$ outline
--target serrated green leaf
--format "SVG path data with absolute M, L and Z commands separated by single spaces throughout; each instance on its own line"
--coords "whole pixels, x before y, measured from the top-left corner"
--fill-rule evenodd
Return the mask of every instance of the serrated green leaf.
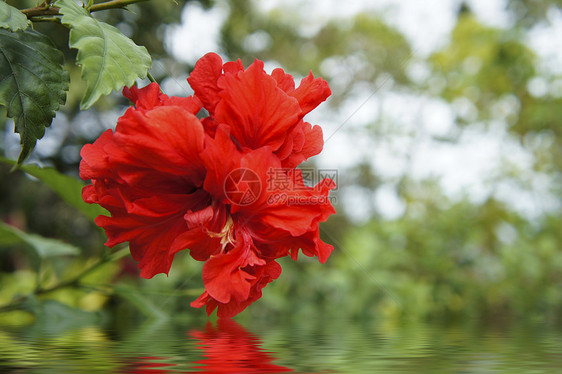
M 65 103 L 69 80 L 69 74 L 63 68 L 63 54 L 55 48 L 48 37 L 31 30 L 13 32 L 0 28 L 0 105 L 7 107 L 7 116 L 14 119 L 15 131 L 20 134 L 22 149 L 17 164 L 21 164 L 35 146 L 37 140 L 43 137 L 46 127 L 50 125 L 60 105 Z
M 77 255 L 81 252 L 77 247 L 55 239 L 47 238 L 34 234 L 27 233 L 0 221 L 0 243 L 1 246 L 18 244 L 22 244 L 34 250 L 35 253 L 41 258 L 45 258 L 66 255 Z
M 113 90 L 118 91 L 124 86 L 130 86 L 134 84 L 137 78 L 145 78 L 151 65 L 151 58 L 145 47 L 136 45 L 133 41 L 125 36 L 116 28 L 106 23 L 99 21 L 92 17 L 86 9 L 79 7 L 74 0 L 60 0 L 55 4 L 60 7 L 60 11 L 63 15 L 62 23 L 70 27 L 69 46 L 78 49 L 76 63 L 82 67 L 82 78 L 86 81 L 87 87 L 85 94 L 81 102 L 81 110 L 87 109 L 97 101 L 100 96 L 109 94 Z
M 99 215 L 109 215 L 109 212 L 97 204 L 88 204 L 83 201 L 81 193 L 84 184 L 78 180 L 69 176 L 60 173 L 56 170 L 52 168 L 42 168 L 36 165 L 23 165 L 19 168 L 32 176 L 37 178 L 50 188 L 65 201 L 76 208 L 89 217 L 92 221 Z M 0 157 L 0 161 L 7 164 L 14 165 L 15 161 L 10 160 Z
M 30 22 L 24 14 L 16 8 L 9 5 L 2 1 L 0 1 L 0 28 L 10 29 L 11 31 L 24 30 L 30 25 Z

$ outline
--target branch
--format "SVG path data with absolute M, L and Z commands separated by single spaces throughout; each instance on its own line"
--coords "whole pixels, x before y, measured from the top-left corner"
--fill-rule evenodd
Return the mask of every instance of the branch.
M 31 294 L 36 295 L 36 296 L 51 293 L 60 289 L 79 285 L 81 280 L 87 275 L 101 266 L 107 263 L 116 261 L 128 255 L 130 251 L 128 247 L 126 247 L 114 253 L 106 255 L 100 259 L 96 263 L 85 269 L 80 273 L 71 279 L 58 283 L 53 286 L 46 288 L 38 288 L 28 295 L 23 295 L 13 299 L 9 304 L 0 306 L 0 313 L 14 310 L 21 309 Z
M 61 21 L 60 18 L 54 17 L 41 17 L 35 16 L 37 17 L 30 17 L 29 20 L 33 22 L 50 22 L 59 23 L 60 25 Z
M 149 0 L 113 0 L 102 3 L 93 5 L 90 9 L 90 12 L 105 10 L 110 9 L 120 8 L 124 8 L 128 5 Z
M 39 6 L 31 8 L 21 10 L 28 18 L 40 16 L 60 15 L 59 8 L 60 7 L 52 6 L 51 1 L 46 1 Z M 128 5 L 149 0 L 112 0 L 107 2 L 91 5 L 90 12 L 112 9 L 123 9 Z
M 39 16 L 56 15 L 60 15 L 58 7 L 53 7 L 50 5 L 50 1 L 46 1 L 39 6 L 33 8 L 25 9 L 21 10 L 22 13 L 25 14 L 28 19 L 32 17 Z

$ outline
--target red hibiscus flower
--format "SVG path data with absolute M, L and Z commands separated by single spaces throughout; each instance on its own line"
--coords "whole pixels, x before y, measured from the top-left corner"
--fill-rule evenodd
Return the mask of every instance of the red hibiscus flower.
M 176 252 L 188 249 L 195 260 L 204 261 L 203 276 L 205 291 L 191 306 L 198 307 L 205 305 L 209 314 L 217 307 L 219 317 L 234 316 L 260 297 L 263 287 L 280 276 L 281 268 L 274 260 L 289 255 L 296 259 L 299 248 L 305 255 L 318 257 L 321 262 L 325 262 L 333 248 L 319 239 L 319 224 L 335 212 L 328 199 L 329 190 L 336 186 L 329 178 L 312 187 L 305 185 L 296 164 L 321 150 L 323 142 L 320 128 L 303 122 L 302 117 L 327 97 L 329 89 L 323 80 L 308 76 L 296 90 L 292 78 L 278 68 L 270 77 L 263 70 L 263 63 L 258 60 L 245 71 L 239 62 L 222 64 L 217 55 L 209 54 L 201 59 L 189 79 L 197 97 L 170 98 L 160 93 L 158 85 L 154 83 L 142 89 L 124 89 L 124 94 L 136 104 L 120 118 L 115 131 L 107 130 L 94 144 L 83 146 L 80 176 L 93 182 L 83 189 L 83 199 L 89 203 L 98 203 L 111 213 L 111 217 L 99 216 L 95 221 L 108 235 L 108 246 L 127 241 L 143 277 L 149 278 L 158 273 L 168 273 Z M 196 116 L 202 105 L 211 115 L 201 121 Z

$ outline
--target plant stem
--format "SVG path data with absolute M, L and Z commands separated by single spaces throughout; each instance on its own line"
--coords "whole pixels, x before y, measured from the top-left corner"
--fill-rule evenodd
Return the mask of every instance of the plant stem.
M 31 294 L 36 295 L 36 296 L 51 293 L 60 289 L 78 285 L 84 277 L 104 264 L 118 260 L 126 256 L 129 252 L 129 248 L 125 247 L 114 253 L 100 258 L 96 263 L 85 269 L 82 272 L 70 279 L 46 288 L 38 288 L 28 295 L 20 296 L 14 299 L 8 304 L 0 307 L 0 313 L 18 309 L 20 309 Z
M 29 20 L 33 22 L 50 22 L 61 23 L 60 18 L 54 17 L 30 17 Z
M 32 17 L 43 16 L 56 15 L 60 15 L 59 9 L 61 8 L 51 5 L 51 1 L 46 1 L 39 6 L 31 8 L 21 10 L 27 17 L 29 19 Z M 97 4 L 93 4 L 89 9 L 90 12 L 112 9 L 124 8 L 128 5 L 149 0 L 112 0 L 106 2 Z
M 123 8 L 127 6 L 128 5 L 144 1 L 150 1 L 148 0 L 113 0 L 102 3 L 93 5 L 90 9 L 90 12 L 98 11 L 117 8 Z
M 156 83 L 157 83 L 156 79 L 148 72 L 147 73 L 147 77 L 151 82 Z
M 60 15 L 58 7 L 52 7 L 50 6 L 50 2 L 45 2 L 38 6 L 33 8 L 25 9 L 21 10 L 22 13 L 26 15 L 29 20 L 31 17 L 40 16 L 56 15 Z

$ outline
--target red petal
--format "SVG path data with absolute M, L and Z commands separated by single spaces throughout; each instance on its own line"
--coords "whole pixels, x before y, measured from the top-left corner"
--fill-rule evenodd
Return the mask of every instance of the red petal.
M 269 226 L 287 231 L 294 236 L 299 236 L 311 230 L 317 222 L 322 221 L 335 212 L 328 198 L 329 190 L 333 189 L 335 185 L 328 185 L 324 182 L 319 183 L 315 188 L 305 186 L 302 177 L 302 172 L 297 169 L 288 171 L 280 167 L 279 161 L 267 153 L 267 149 L 263 148 L 244 155 L 241 166 L 253 170 L 266 183 L 262 189 L 262 193 L 255 203 L 244 206 L 232 205 L 231 212 L 250 218 L 252 222 L 260 222 Z
M 273 260 L 262 266 L 249 267 L 249 271 L 255 278 L 251 288 L 247 299 L 242 301 L 237 300 L 233 298 L 227 303 L 222 303 L 216 300 L 206 291 L 197 299 L 191 303 L 191 306 L 197 308 L 206 305 L 207 314 L 210 315 L 214 309 L 218 308 L 217 316 L 220 318 L 230 318 L 241 312 L 248 306 L 262 296 L 262 288 L 272 281 L 280 276 L 281 272 L 281 266 Z
M 189 230 L 175 238 L 171 250 L 180 250 L 187 247 L 190 251 L 190 255 L 196 260 L 201 261 L 207 261 L 212 255 L 216 255 L 221 250 L 221 237 L 215 234 L 221 232 L 226 222 L 226 211 L 223 205 L 216 206 L 218 207 L 210 206 L 196 212 L 188 212 L 184 217 Z
M 293 152 L 295 144 L 294 145 L 295 133 L 300 131 L 302 134 L 302 129 L 299 127 L 297 127 L 288 135 L 283 144 L 275 153 L 279 158 L 280 160 L 284 160 L 291 156 Z
M 111 152 L 112 158 L 123 163 L 140 165 L 171 174 L 185 176 L 195 185 L 201 183 L 204 177 L 204 170 L 199 155 L 202 151 L 204 146 L 204 131 L 201 123 L 194 115 L 178 107 L 158 107 L 145 113 L 135 112 L 129 112 L 120 118 L 115 134 L 115 138 L 121 150 L 125 151 L 126 155 L 116 150 Z M 125 158 L 118 159 L 118 154 Z
M 122 92 L 124 96 L 131 100 L 137 109 L 151 109 L 156 106 L 160 104 L 160 98 L 161 94 L 159 85 L 154 82 L 145 87 L 140 89 L 135 85 L 131 86 L 130 88 L 124 87 Z
M 226 198 L 224 185 L 229 173 L 240 167 L 241 157 L 241 153 L 233 142 L 230 135 L 230 128 L 225 125 L 220 125 L 217 129 L 214 139 L 207 138 L 206 147 L 201 157 L 207 169 L 207 173 L 204 185 L 204 188 L 211 193 L 216 200 L 221 200 Z
M 142 112 L 153 109 L 158 106 L 179 106 L 193 114 L 197 114 L 201 108 L 201 103 L 198 99 L 191 97 L 169 97 L 161 92 L 159 85 L 154 82 L 143 88 L 139 88 L 135 85 L 130 88 L 124 87 L 123 90 L 123 95 L 130 99 L 136 107 L 134 109 Z
M 276 81 L 279 88 L 288 93 L 294 91 L 295 87 L 295 84 L 294 79 L 291 75 L 284 72 L 283 69 L 277 68 L 275 69 L 274 69 L 271 75 Z
M 198 187 L 202 185 L 205 172 L 199 154 L 204 148 L 204 134 L 202 125 L 193 114 L 181 107 L 175 106 L 158 106 L 151 110 L 141 111 L 130 109 L 120 120 L 115 132 L 107 131 L 93 144 L 85 146 L 82 151 L 81 177 L 92 179 L 92 185 L 83 189 L 83 198 L 90 203 L 98 203 L 111 212 L 111 217 L 99 216 L 95 223 L 105 229 L 108 237 L 108 247 L 128 240 L 134 260 L 140 261 L 141 277 L 151 277 L 160 272 L 168 273 L 175 253 L 186 248 L 187 241 L 177 241 L 190 230 L 184 218 L 186 212 L 200 210 L 211 203 L 208 193 Z
M 170 196 L 162 195 L 157 197 L 138 199 L 130 203 L 123 197 L 122 206 L 129 209 L 111 207 L 104 204 L 111 212 L 112 217 L 100 216 L 96 219 L 96 224 L 104 228 L 108 237 L 107 245 L 112 246 L 118 243 L 129 241 L 131 253 L 136 261 L 140 261 L 141 277 L 149 278 L 160 272 L 168 273 L 175 253 L 187 247 L 175 243 L 177 238 L 189 230 L 183 218 L 184 211 L 198 209 L 208 202 L 201 198 L 207 194 L 200 190 L 193 194 L 180 196 Z
M 229 74 L 219 78 L 218 85 L 221 99 L 218 103 L 215 110 L 215 117 L 218 122 L 230 125 L 233 137 L 244 147 L 256 149 L 267 144 L 275 150 L 279 148 L 288 134 L 301 118 L 301 112 L 298 101 L 288 95 L 277 87 L 277 82 L 263 71 L 263 62 L 256 60 L 246 71 L 235 74 Z
M 319 125 L 312 127 L 308 122 L 304 122 L 299 126 L 293 132 L 287 139 L 286 143 L 292 145 L 292 150 L 287 156 L 283 157 L 285 154 L 282 155 L 277 152 L 278 156 L 281 158 L 283 167 L 288 168 L 295 168 L 304 161 L 313 156 L 319 154 L 322 150 L 324 142 L 322 130 Z
M 223 66 L 223 70 L 225 74 L 235 74 L 239 72 L 240 71 L 244 71 L 244 68 L 242 63 L 240 59 L 239 59 L 235 62 L 226 62 Z
M 302 80 L 298 88 L 289 94 L 297 99 L 302 110 L 303 114 L 307 114 L 328 98 L 331 94 L 331 91 L 326 81 L 321 78 L 314 78 L 311 71 L 309 75 Z
M 193 71 L 187 79 L 194 91 L 196 96 L 200 100 L 207 111 L 211 114 L 213 114 L 216 106 L 220 99 L 218 94 L 219 90 L 217 85 L 217 81 L 222 74 L 223 65 L 221 57 L 214 53 L 208 53 L 197 61 Z
M 191 306 L 195 308 L 199 308 L 207 304 L 207 303 L 211 298 L 207 292 L 205 290 L 198 298 L 190 303 Z
M 216 255 L 208 260 L 205 264 L 203 270 L 203 279 L 206 290 L 212 298 L 221 303 L 228 303 L 232 299 L 239 301 L 243 301 L 248 299 L 252 281 L 256 278 L 242 269 L 247 266 L 264 265 L 265 261 L 259 259 L 253 251 L 249 242 L 240 239 L 239 245 L 225 254 Z
M 168 98 L 162 102 L 162 106 L 177 106 L 182 108 L 195 115 L 201 110 L 202 104 L 197 98 L 189 96 L 190 97 L 172 97 Z
M 85 180 L 102 177 L 111 177 L 113 173 L 109 165 L 109 155 L 104 151 L 104 147 L 108 144 L 113 142 L 113 130 L 107 130 L 92 144 L 85 144 L 80 153 L 82 159 L 80 163 L 80 177 Z

